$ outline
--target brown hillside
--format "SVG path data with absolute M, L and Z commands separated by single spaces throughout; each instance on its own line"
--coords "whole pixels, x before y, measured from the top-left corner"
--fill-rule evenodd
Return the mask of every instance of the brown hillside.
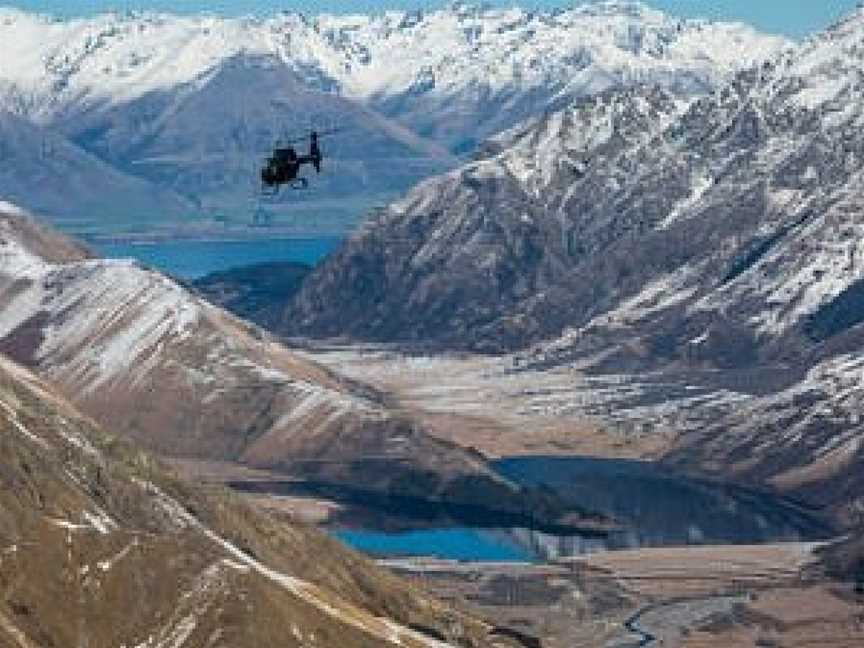
M 408 629 L 411 625 L 440 636 L 458 626 L 468 645 L 482 646 L 483 625 L 454 613 L 309 528 L 275 521 L 220 490 L 200 492 L 171 477 L 154 460 L 104 431 L 27 372 L 0 357 L 0 645 L 19 647 L 88 645 L 92 647 L 296 646 L 378 647 L 394 644 L 416 647 L 445 645 L 425 634 Z

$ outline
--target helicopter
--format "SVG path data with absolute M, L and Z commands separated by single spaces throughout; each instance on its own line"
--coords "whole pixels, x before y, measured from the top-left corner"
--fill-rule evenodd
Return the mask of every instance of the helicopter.
M 309 155 L 299 155 L 291 144 L 301 141 L 306 138 L 297 139 L 277 144 L 260 172 L 262 191 L 265 195 L 273 195 L 277 194 L 281 185 L 287 185 L 293 189 L 306 189 L 309 183 L 307 178 L 299 176 L 300 169 L 305 164 L 311 164 L 319 174 L 322 167 L 323 156 L 319 143 L 319 137 L 335 133 L 337 129 L 321 132 L 311 129 L 309 137 Z

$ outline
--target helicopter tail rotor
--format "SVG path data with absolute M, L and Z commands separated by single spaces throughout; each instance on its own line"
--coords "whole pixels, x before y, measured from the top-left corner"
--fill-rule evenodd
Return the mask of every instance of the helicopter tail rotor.
M 320 173 L 322 160 L 323 158 L 318 141 L 319 135 L 317 131 L 313 130 L 310 135 L 310 157 L 313 165 L 317 173 Z

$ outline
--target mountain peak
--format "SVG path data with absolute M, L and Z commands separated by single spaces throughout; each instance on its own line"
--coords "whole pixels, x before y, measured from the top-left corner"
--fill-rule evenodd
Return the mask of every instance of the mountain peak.
M 864 30 L 864 3 L 859 2 L 854 8 L 817 36 L 830 37 L 839 32 L 848 34 L 851 30 L 859 32 Z
M 452 0 L 446 7 L 447 11 L 461 15 L 469 15 L 476 16 L 485 12 L 491 9 L 492 5 L 487 2 L 472 2 L 464 0 Z
M 864 64 L 864 49 L 861 45 L 864 40 L 864 7 L 859 7 L 841 20 L 822 32 L 811 37 L 795 48 L 786 51 L 769 64 L 766 85 L 769 90 L 768 96 L 784 97 L 786 105 L 792 109 L 802 109 L 818 112 L 829 112 L 835 115 L 834 121 L 844 121 L 860 112 L 862 94 L 861 69 Z
M 574 9 L 577 13 L 588 13 L 599 16 L 610 15 L 625 15 L 637 18 L 649 16 L 653 17 L 662 16 L 668 16 L 664 12 L 650 7 L 644 3 L 637 0 L 596 0 L 593 2 L 587 2 L 583 4 L 577 4 Z

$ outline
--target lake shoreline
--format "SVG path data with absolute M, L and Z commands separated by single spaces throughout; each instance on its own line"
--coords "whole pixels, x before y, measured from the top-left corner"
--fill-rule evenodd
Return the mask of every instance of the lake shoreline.
M 268 263 L 301 263 L 308 266 L 315 266 L 342 243 L 344 236 L 282 236 L 269 232 L 258 237 L 212 237 L 206 236 L 167 240 L 152 238 L 138 240 L 114 239 L 85 239 L 88 246 L 104 258 L 132 258 L 144 265 L 181 280 L 196 280 L 211 274 Z
M 837 533 L 820 515 L 774 493 L 675 475 L 657 477 L 658 467 L 647 463 L 579 457 L 526 457 L 502 459 L 492 467 L 507 466 L 502 474 L 525 487 L 549 487 L 566 505 L 577 504 L 616 520 L 616 526 L 601 529 L 574 525 L 549 524 L 526 513 L 496 510 L 494 504 L 468 506 L 389 493 L 369 492 L 347 486 L 286 479 L 228 479 L 224 483 L 244 495 L 262 498 L 327 501 L 335 505 L 326 517 L 316 520 L 315 525 L 361 551 L 381 559 L 424 555 L 478 562 L 506 559 L 539 563 L 599 552 L 671 547 L 730 546 L 828 540 Z M 561 467 L 569 465 L 575 472 L 564 476 L 573 481 L 562 482 Z M 546 475 L 547 481 L 535 481 L 538 474 Z

